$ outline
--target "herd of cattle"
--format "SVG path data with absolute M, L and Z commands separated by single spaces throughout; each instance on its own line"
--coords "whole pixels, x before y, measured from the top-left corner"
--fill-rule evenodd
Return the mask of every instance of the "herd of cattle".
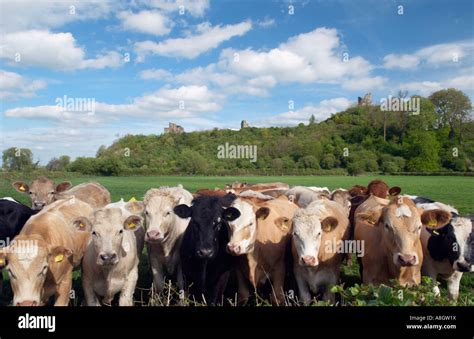
M 13 305 L 22 306 L 46 305 L 53 296 L 55 305 L 69 305 L 73 269 L 80 266 L 82 271 L 82 285 L 86 305 L 110 305 L 115 296 L 119 295 L 119 305 L 133 305 L 133 297 L 137 281 L 140 256 L 146 244 L 155 289 L 160 293 L 169 279 L 190 297 L 212 305 L 220 303 L 234 281 L 233 288 L 239 304 L 246 304 L 256 290 L 269 283 L 271 287 L 270 297 L 273 304 L 283 306 L 289 278 L 296 283 L 299 301 L 306 304 L 316 297 L 335 302 L 335 297 L 330 290 L 331 285 L 339 283 L 340 267 L 344 259 L 351 265 L 354 249 L 363 249 L 357 253 L 362 283 L 389 284 L 395 279 L 400 285 L 418 285 L 423 275 L 446 280 L 449 298 L 457 299 L 462 273 L 474 271 L 474 237 L 471 220 L 459 216 L 457 210 L 448 205 L 425 198 L 401 194 L 400 187 L 390 187 L 381 180 L 373 180 L 367 187 L 357 185 L 348 190 L 340 189 L 330 192 L 327 188 L 295 186 L 291 188 L 285 183 L 257 184 L 232 183 L 222 190 L 201 189 L 192 194 L 181 186 L 153 188 L 147 191 L 142 202 L 136 200 L 113 202 L 107 189 L 98 183 L 84 183 L 73 187 L 69 181 L 56 185 L 52 180 L 42 177 L 30 183 L 14 182 L 13 188 L 31 197 L 31 208 L 11 198 L 0 199 L 0 240 L 4 245 L 0 250 L 0 268 L 7 270 L 13 294 Z

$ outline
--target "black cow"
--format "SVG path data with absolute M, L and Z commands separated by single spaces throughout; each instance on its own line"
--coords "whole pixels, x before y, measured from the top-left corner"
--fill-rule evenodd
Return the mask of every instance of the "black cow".
M 9 240 L 11 241 L 19 233 L 26 222 L 30 217 L 38 212 L 33 210 L 29 207 L 18 202 L 5 199 L 0 199 L 0 241 L 4 244 Z
M 240 216 L 239 210 L 229 206 L 237 197 L 233 194 L 229 194 L 223 197 L 209 196 L 199 196 L 194 199 L 191 207 L 183 204 L 175 207 L 174 211 L 180 218 L 191 218 L 188 227 L 184 233 L 180 251 L 185 286 L 189 288 L 189 292 L 198 300 L 204 298 L 208 305 L 215 305 L 222 297 L 236 258 L 227 253 L 226 248 L 229 241 L 228 222 L 234 220 Z

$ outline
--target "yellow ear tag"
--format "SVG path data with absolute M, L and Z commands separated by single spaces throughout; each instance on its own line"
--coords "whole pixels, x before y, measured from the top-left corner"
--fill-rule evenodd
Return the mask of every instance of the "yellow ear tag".
M 19 188 L 19 190 L 23 192 L 26 191 L 26 187 L 23 185 L 22 184 Z
M 133 197 L 127 202 L 136 202 L 137 201 L 135 197 Z
M 62 262 L 64 258 L 64 255 L 63 254 L 59 254 L 55 256 L 54 261 L 57 263 Z
M 369 224 L 373 225 L 377 224 L 376 223 L 375 219 L 371 218 L 370 217 L 367 221 Z
M 80 229 L 85 228 L 85 224 L 81 222 L 79 225 L 79 228 L 82 228 Z
M 137 225 L 134 223 L 132 222 L 127 225 L 128 229 L 133 229 L 131 230 L 135 229 Z
M 0 258 L 0 266 L 3 266 L 5 264 L 5 260 L 2 258 Z
M 437 221 L 435 219 L 431 219 L 428 223 L 428 227 L 431 228 L 433 228 L 437 226 Z
M 437 235 L 439 235 L 439 233 L 435 230 L 433 230 L 433 233 Z
M 330 232 L 332 228 L 333 227 L 329 224 L 326 224 L 323 229 L 325 232 Z

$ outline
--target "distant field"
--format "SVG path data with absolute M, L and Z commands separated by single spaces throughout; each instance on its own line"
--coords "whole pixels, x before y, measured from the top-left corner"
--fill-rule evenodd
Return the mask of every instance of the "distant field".
M 262 182 L 282 181 L 294 185 L 317 186 L 326 186 L 331 189 L 342 187 L 349 188 L 356 184 L 367 185 L 372 179 L 379 178 L 384 180 L 391 186 L 401 186 L 403 193 L 428 197 L 455 206 L 463 214 L 474 215 L 474 177 L 424 176 L 359 176 L 355 177 L 349 176 L 280 176 L 218 177 L 196 176 L 147 176 L 145 177 L 77 177 L 69 179 L 74 184 L 90 181 L 96 181 L 108 188 L 114 201 L 121 198 L 128 199 L 132 197 L 141 198 L 149 188 L 163 186 L 170 186 L 181 184 L 188 190 L 194 191 L 200 188 L 222 188 L 227 183 L 237 181 L 253 183 Z M 27 203 L 27 197 L 16 192 L 11 186 L 11 182 L 3 179 L 0 182 L 0 196 L 11 196 Z M 55 182 L 60 182 L 62 178 L 56 178 Z

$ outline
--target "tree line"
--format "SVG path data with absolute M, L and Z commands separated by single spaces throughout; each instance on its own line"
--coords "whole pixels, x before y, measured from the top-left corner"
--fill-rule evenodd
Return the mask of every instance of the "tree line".
M 255 174 L 259 175 L 360 174 L 367 172 L 397 173 L 404 172 L 472 172 L 474 168 L 472 161 L 474 154 L 474 123 L 471 118 L 472 108 L 470 99 L 461 91 L 454 89 L 445 89 L 434 93 L 428 97 L 412 96 L 411 99 L 419 99 L 419 114 L 403 111 L 383 111 L 379 105 L 364 105 L 351 107 L 317 124 L 313 115 L 307 124 L 300 124 L 294 127 L 250 127 L 239 130 L 217 129 L 179 134 L 143 135 L 127 135 L 117 140 L 109 147 L 101 146 L 94 157 L 80 157 L 71 162 L 68 156 L 53 158 L 45 167 L 52 171 L 68 171 L 91 175 L 146 175 L 150 174 L 167 175 L 232 175 Z M 10 148 L 3 152 L 3 168 L 8 171 L 36 169 L 40 166 L 34 163 L 31 150 Z M 257 161 L 252 162 L 247 159 L 219 159 L 217 155 L 218 147 L 227 143 L 233 145 L 257 145 Z M 405 101 L 408 97 L 400 92 L 399 97 Z

